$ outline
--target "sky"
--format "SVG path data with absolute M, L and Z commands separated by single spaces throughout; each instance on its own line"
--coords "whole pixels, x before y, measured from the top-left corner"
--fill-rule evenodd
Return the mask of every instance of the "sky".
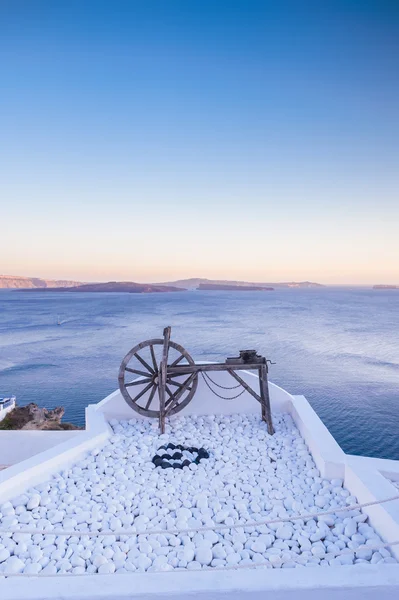
M 399 283 L 399 3 L 394 0 L 299 1 L 211 0 L 57 0 L 0 0 L 0 233 L 0 274 L 94 281 L 122 280 L 155 282 L 187 277 L 204 277 L 261 281 L 308 280 L 334 284 Z

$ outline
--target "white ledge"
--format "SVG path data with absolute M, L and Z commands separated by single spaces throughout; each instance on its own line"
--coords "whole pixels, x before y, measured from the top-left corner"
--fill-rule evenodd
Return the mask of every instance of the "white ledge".
M 9 600 L 48 600 L 114 600 L 145 600 L 156 597 L 157 600 L 186 600 L 192 598 L 203 598 L 209 600 L 224 598 L 231 600 L 264 600 L 269 597 L 275 600 L 348 600 L 397 600 L 399 585 L 399 569 L 397 565 L 369 565 L 365 567 L 356 565 L 347 567 L 279 569 L 249 569 L 224 572 L 192 571 L 173 573 L 159 573 L 110 576 L 95 575 L 39 578 L 10 578 L 0 583 L 1 596 Z

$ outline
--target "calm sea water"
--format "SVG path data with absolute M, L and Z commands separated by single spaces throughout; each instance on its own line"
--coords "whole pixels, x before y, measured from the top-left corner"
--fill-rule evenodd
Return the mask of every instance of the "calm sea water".
M 320 290 L 278 290 L 269 293 L 249 292 L 195 292 L 160 294 L 86 294 L 25 292 L 0 290 L 0 396 L 15 393 L 19 404 L 33 402 L 46 407 L 65 406 L 65 419 L 83 425 L 85 405 L 97 402 L 116 388 L 119 364 L 127 351 L 138 342 L 153 337 L 161 337 L 164 325 L 173 325 L 172 339 L 182 344 L 196 360 L 223 360 L 244 348 L 255 348 L 278 364 L 270 368 L 270 379 L 293 394 L 304 394 L 346 452 L 381 457 L 399 459 L 399 291 L 333 288 Z M 58 314 L 63 324 L 57 325 Z

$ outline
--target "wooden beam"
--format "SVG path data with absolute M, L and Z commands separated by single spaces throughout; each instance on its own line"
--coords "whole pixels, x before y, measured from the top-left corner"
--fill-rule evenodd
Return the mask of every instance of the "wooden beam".
M 249 393 L 259 402 L 261 402 L 261 397 L 235 372 L 229 369 L 228 371 L 232 377 L 242 385 L 246 390 Z
M 186 390 L 190 390 L 191 388 L 189 387 L 197 375 L 196 373 L 192 373 L 190 376 L 173 395 L 173 401 L 171 397 L 168 401 L 169 404 L 166 411 L 166 415 L 167 413 L 168 415 L 175 405 L 176 405 L 180 398 Z
M 172 366 L 168 366 L 167 371 L 168 375 L 187 375 L 194 372 L 221 371 L 226 371 L 249 370 L 259 370 L 260 364 L 258 363 L 253 363 L 245 364 L 241 363 L 233 364 L 229 364 L 221 363 L 223 364 L 205 363 L 207 364 Z
M 259 369 L 259 377 L 262 409 L 262 419 L 267 423 L 268 433 L 272 436 L 275 432 L 272 421 L 270 401 L 269 391 L 268 387 L 267 368 L 267 364 L 262 364 Z
M 165 432 L 165 397 L 167 377 L 167 363 L 168 359 L 169 345 L 171 333 L 171 327 L 169 326 L 164 329 L 164 338 L 162 358 L 159 368 L 159 376 L 158 380 L 159 390 L 159 395 L 160 413 L 159 420 L 161 434 Z

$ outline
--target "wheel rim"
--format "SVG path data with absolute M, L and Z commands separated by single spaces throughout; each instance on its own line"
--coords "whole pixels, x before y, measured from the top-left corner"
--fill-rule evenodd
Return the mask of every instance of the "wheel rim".
M 121 393 L 128 405 L 141 415 L 155 418 L 159 418 L 160 414 L 159 408 L 158 379 L 160 361 L 164 339 L 152 339 L 141 343 L 132 348 L 125 356 L 120 367 L 118 380 Z M 198 384 L 198 373 L 181 375 L 169 375 L 166 384 L 166 399 L 165 406 L 168 416 L 175 414 L 183 409 L 190 402 L 194 395 Z M 195 365 L 194 361 L 184 348 L 171 340 L 169 346 L 168 366 L 185 365 Z M 189 386 L 177 400 L 175 396 L 188 380 L 190 382 Z

